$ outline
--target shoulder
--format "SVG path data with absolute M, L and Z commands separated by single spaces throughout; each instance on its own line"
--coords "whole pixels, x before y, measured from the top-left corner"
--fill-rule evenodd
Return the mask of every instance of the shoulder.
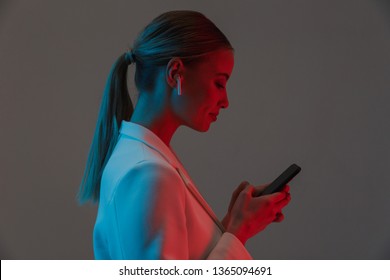
M 152 183 L 156 181 L 159 182 L 169 179 L 174 180 L 182 180 L 179 174 L 175 168 L 167 162 L 160 160 L 144 160 L 137 163 L 130 168 L 124 175 L 119 182 L 119 184 L 124 183 L 131 181 L 137 180 L 141 180 L 146 183 L 148 182 Z
M 163 157 L 160 154 L 141 142 L 129 139 L 121 138 L 118 142 L 103 171 L 101 181 L 101 201 L 110 202 L 118 187 L 128 186 L 132 186 L 138 181 L 144 181 L 144 185 L 156 181 L 160 181 L 164 179 L 173 179 L 178 175 L 176 169 Z
M 118 181 L 113 192 L 113 197 L 135 196 L 140 195 L 140 196 L 153 194 L 174 193 L 177 195 L 184 195 L 185 185 L 180 175 L 175 168 L 168 163 L 163 161 L 155 161 L 145 160 L 139 162 L 131 167 Z

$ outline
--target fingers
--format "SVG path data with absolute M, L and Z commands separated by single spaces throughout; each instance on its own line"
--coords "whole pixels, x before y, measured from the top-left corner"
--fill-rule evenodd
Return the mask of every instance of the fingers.
M 281 209 L 285 207 L 291 200 L 291 196 L 290 193 L 284 193 L 283 191 L 284 196 L 285 195 L 284 199 L 283 199 L 280 201 L 276 202 L 276 206 Z
M 233 207 L 236 200 L 239 195 L 250 183 L 246 181 L 243 181 L 236 189 L 233 193 L 231 199 L 228 210 L 230 212 Z
M 289 185 L 285 185 L 281 190 L 282 191 L 276 192 L 274 193 L 269 195 L 272 201 L 272 202 L 277 203 L 281 202 L 285 199 L 289 199 L 291 198 L 290 195 L 289 190 L 290 192 L 290 187 Z
M 258 196 L 271 184 L 267 183 L 269 184 L 260 185 L 255 187 L 255 191 L 253 195 L 254 196 Z
M 266 198 L 271 205 L 272 205 L 274 213 L 280 213 L 283 208 L 288 205 L 291 200 L 291 196 L 289 192 L 285 192 L 289 190 L 289 188 L 287 185 L 282 191 L 271 194 L 258 197 L 260 199 L 264 199 Z M 278 214 L 279 216 L 274 219 L 277 221 L 282 221 L 285 217 Z
M 288 198 L 291 195 L 287 192 L 281 191 L 280 192 L 276 192 L 272 194 L 266 195 L 264 195 L 264 197 L 267 196 L 269 196 L 268 197 L 272 203 L 277 204 Z
M 265 185 L 260 185 L 255 187 L 255 191 L 253 196 L 257 196 L 261 195 L 261 193 L 271 184 L 263 184 Z M 289 185 L 285 185 L 281 190 L 280 192 L 284 192 L 288 193 L 290 191 L 290 187 Z
M 241 191 L 245 189 L 248 185 L 249 185 L 251 184 L 247 181 L 244 181 L 240 183 L 240 184 L 234 192 L 233 194 L 236 198 L 238 196 Z
M 282 189 L 281 192 L 284 192 L 289 193 L 290 189 L 290 186 L 289 185 L 285 185 Z

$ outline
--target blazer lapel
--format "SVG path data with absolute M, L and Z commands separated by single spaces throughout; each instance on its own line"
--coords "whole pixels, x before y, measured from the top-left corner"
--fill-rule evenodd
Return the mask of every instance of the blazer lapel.
M 225 232 L 225 230 L 222 224 L 216 216 L 214 212 L 208 204 L 204 199 L 202 195 L 199 193 L 197 189 L 189 178 L 182 172 L 180 168 L 176 168 L 177 171 L 182 178 L 188 189 L 192 194 L 197 201 L 199 202 L 204 209 L 214 221 L 221 231 L 221 232 Z

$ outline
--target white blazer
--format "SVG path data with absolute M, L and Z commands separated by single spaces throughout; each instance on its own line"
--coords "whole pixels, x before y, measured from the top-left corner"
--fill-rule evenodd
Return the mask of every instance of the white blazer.
M 233 234 L 226 232 L 223 226 L 197 189 L 195 185 L 175 154 L 160 138 L 147 128 L 131 122 L 122 121 L 118 142 L 102 174 L 99 206 L 93 236 L 95 259 L 252 259 L 245 247 Z

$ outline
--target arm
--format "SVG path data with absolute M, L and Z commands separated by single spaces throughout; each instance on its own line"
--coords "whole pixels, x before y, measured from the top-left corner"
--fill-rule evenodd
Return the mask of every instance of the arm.
M 123 259 L 188 259 L 188 246 L 185 211 L 185 187 L 179 175 L 167 165 L 144 161 L 138 164 L 127 173 L 117 186 L 117 190 L 114 196 L 114 200 L 119 242 L 122 252 Z
M 189 259 L 190 254 L 188 250 L 188 239 L 185 202 L 186 185 L 176 170 L 167 165 L 144 161 L 138 164 L 128 172 L 118 185 L 114 198 L 118 235 L 123 259 Z M 252 259 L 239 239 L 230 233 L 224 232 L 206 259 Z

